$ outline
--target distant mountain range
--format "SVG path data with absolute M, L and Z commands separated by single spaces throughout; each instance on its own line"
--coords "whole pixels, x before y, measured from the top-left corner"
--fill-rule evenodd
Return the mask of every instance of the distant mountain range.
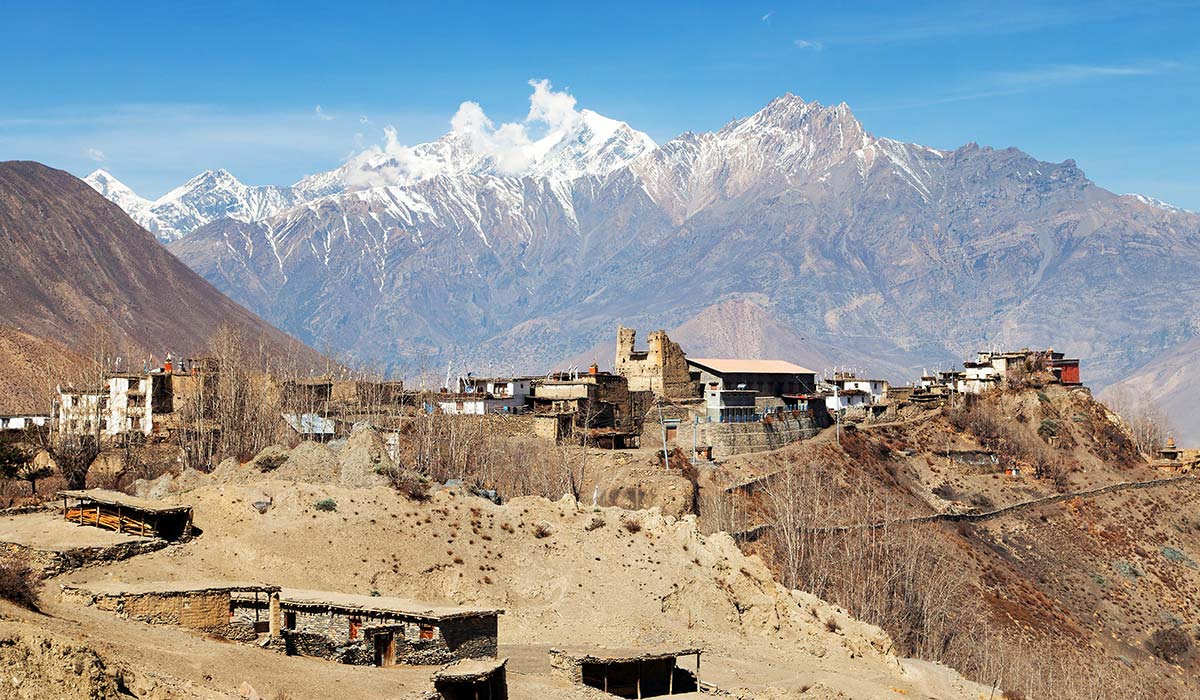
M 102 172 L 88 181 L 171 245 L 171 251 L 227 294 L 312 345 L 407 372 L 455 364 L 463 369 L 536 371 L 590 353 L 608 362 L 614 325 L 677 329 L 706 354 L 775 353 L 800 361 L 856 365 L 903 382 L 924 368 L 954 366 L 976 349 L 1048 345 L 1083 358 L 1086 380 L 1100 388 L 1137 373 L 1200 334 L 1199 288 L 1190 282 L 1200 265 L 1200 216 L 1139 195 L 1116 195 L 1091 183 L 1072 161 L 1047 164 L 1015 149 L 996 150 L 972 144 L 948 152 L 868 134 L 846 105 L 826 106 L 787 95 L 713 133 L 685 133 L 659 146 L 627 125 L 587 111 L 532 146 L 520 164 L 457 129 L 436 142 L 409 148 L 390 143 L 288 187 L 246 187 L 221 170 L 205 173 L 155 202 L 146 202 Z M 1200 419 L 1175 412 L 1194 437 L 1200 440 Z
M 57 368 L 92 357 L 96 341 L 103 336 L 109 347 L 123 354 L 124 366 L 138 368 L 151 353 L 160 362 L 169 350 L 179 355 L 206 351 L 208 338 L 223 322 L 242 330 L 248 341 L 261 342 L 276 359 L 291 358 L 308 365 L 320 363 L 316 353 L 230 300 L 176 258 L 121 210 L 70 174 L 33 162 L 0 162 L 0 291 L 0 389 L 0 412 L 47 410 Z

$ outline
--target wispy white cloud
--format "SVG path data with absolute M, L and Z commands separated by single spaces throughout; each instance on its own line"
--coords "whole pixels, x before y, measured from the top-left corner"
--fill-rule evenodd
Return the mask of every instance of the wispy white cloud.
M 808 39 L 794 39 L 793 44 L 798 48 L 819 51 L 824 48 L 824 44 L 819 41 Z
M 1137 3 L 1108 0 L 1081 2 L 1064 1 L 1050 6 L 1040 2 L 1018 2 L 991 4 L 954 3 L 950 4 L 912 4 L 914 10 L 905 15 L 892 12 L 884 14 L 857 13 L 847 17 L 844 32 L 833 26 L 819 38 L 825 44 L 886 44 L 981 36 L 997 36 L 1032 32 L 1066 26 L 1116 20 L 1121 18 L 1157 14 L 1191 4 L 1174 0 L 1147 0 Z
M 970 89 L 924 98 L 919 98 L 886 105 L 865 105 L 856 110 L 862 112 L 900 110 L 1022 94 L 1042 87 L 1070 84 L 1093 80 L 1152 76 L 1183 68 L 1182 64 L 1170 60 L 1127 65 L 1083 65 L 1079 64 L 1034 66 L 1023 70 L 990 72 L 972 80 Z
M 761 16 L 761 21 L 765 22 L 769 22 L 775 14 L 775 10 L 771 10 Z
M 88 158 L 94 161 L 99 162 L 103 162 L 105 159 L 105 155 L 103 151 L 97 148 L 92 147 L 87 149 L 87 154 Z
M 370 119 L 365 115 L 361 115 L 359 118 L 359 123 L 364 125 L 369 124 L 371 123 Z
M 998 72 L 992 75 L 998 83 L 1017 86 L 1032 86 L 1067 83 L 1073 83 L 1102 78 L 1144 76 L 1158 74 L 1180 67 L 1176 62 L 1158 62 L 1150 64 L 1128 65 L 1083 65 L 1077 64 L 1037 66 L 1022 70 Z
M 326 113 L 320 104 L 316 104 L 314 112 L 316 118 L 323 121 L 331 121 L 335 119 L 335 117 Z
M 200 103 L 121 103 L 76 105 L 34 111 L 0 110 L 0 150 L 7 158 L 36 160 L 83 176 L 95 169 L 97 161 L 89 156 L 89 149 L 104 150 L 104 166 L 140 193 L 153 199 L 206 168 L 226 167 L 246 183 L 277 184 L 292 182 L 306 174 L 326 170 L 345 160 L 350 149 L 361 151 L 353 136 L 364 128 L 354 119 L 316 120 L 312 106 L 298 105 L 291 109 L 256 111 L 233 110 L 226 106 Z M 387 121 L 415 139 L 428 140 L 445 133 L 445 114 L 420 111 L 406 111 L 388 115 Z

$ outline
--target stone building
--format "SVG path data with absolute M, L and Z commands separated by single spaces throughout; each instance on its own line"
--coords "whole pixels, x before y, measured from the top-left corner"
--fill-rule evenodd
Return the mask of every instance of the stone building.
M 690 375 L 686 357 L 679 343 L 671 341 L 665 331 L 659 330 L 650 333 L 647 339 L 648 348 L 644 351 L 635 350 L 636 330 L 618 326 L 617 345 L 614 372 L 627 379 L 629 391 L 649 391 L 666 398 L 690 398 L 698 395 L 697 388 Z
M 443 700 L 507 700 L 506 664 L 508 659 L 496 660 L 465 660 L 457 662 L 439 670 L 433 676 L 434 688 Z
M 590 443 L 616 447 L 624 446 L 627 440 L 637 434 L 633 397 L 625 377 L 601 371 L 594 364 L 586 374 L 560 373 L 536 382 L 530 399 L 535 417 L 535 424 L 545 423 L 545 430 L 539 427 L 536 432 L 543 435 L 551 429 L 559 439 L 585 434 Z M 563 429 L 569 425 L 571 429 L 567 435 Z
M 701 649 L 685 647 L 680 648 L 615 650 L 611 649 L 564 649 L 554 648 L 549 650 L 552 671 L 574 683 L 598 689 L 608 694 L 624 698 L 642 698 L 680 694 L 695 693 L 700 690 L 699 672 Z M 680 657 L 695 656 L 695 671 L 679 665 Z
M 326 658 L 349 664 L 387 666 L 399 664 L 422 665 L 448 664 L 463 659 L 495 658 L 497 651 L 498 617 L 504 610 L 432 605 L 398 598 L 286 589 L 280 593 L 279 603 L 282 614 L 282 635 L 287 653 Z
M 776 397 L 812 393 L 816 383 L 816 373 L 812 370 L 781 360 L 763 360 L 696 358 L 687 360 L 692 376 L 704 389 L 733 390 L 748 390 L 757 392 L 760 397 Z
M 155 436 L 165 437 L 174 430 L 208 429 L 203 424 L 211 418 L 216 394 L 215 386 L 217 379 L 215 363 L 205 358 L 195 358 L 183 361 L 176 365 L 169 359 L 157 370 L 140 372 L 107 372 L 98 387 L 82 389 L 58 387 L 52 406 L 50 430 L 79 435 L 94 435 L 106 442 Z
M 256 584 L 202 583 L 189 582 L 181 583 L 125 584 L 115 582 L 90 584 L 85 587 L 63 586 L 63 595 L 127 619 L 153 624 L 181 626 L 208 635 L 243 642 L 255 642 L 261 634 L 273 637 L 279 634 L 278 586 Z

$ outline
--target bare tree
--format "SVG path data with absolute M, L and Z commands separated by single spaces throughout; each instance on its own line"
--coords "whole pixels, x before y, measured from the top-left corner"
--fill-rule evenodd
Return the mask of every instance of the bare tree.
M 1116 388 L 1106 393 L 1105 402 L 1113 412 L 1122 418 L 1130 429 L 1135 446 L 1142 455 L 1151 458 L 1173 432 L 1173 426 L 1154 398 L 1147 391 L 1135 396 L 1128 389 Z

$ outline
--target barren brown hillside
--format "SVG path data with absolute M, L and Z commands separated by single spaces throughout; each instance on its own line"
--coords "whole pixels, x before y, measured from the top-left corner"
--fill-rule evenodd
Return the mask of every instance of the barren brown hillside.
M 0 282 L 0 323 L 15 330 L 6 333 L 0 358 L 12 382 L 28 385 L 27 372 L 62 354 L 49 349 L 61 345 L 88 356 L 87 343 L 102 333 L 118 351 L 153 353 L 160 358 L 169 350 L 181 355 L 202 350 L 208 337 L 224 322 L 241 328 L 247 338 L 262 338 L 278 355 L 315 359 L 315 353 L 230 300 L 179 261 L 117 207 L 73 175 L 33 162 L 0 162 Z
M 1084 390 L 1050 386 L 1039 389 L 1005 390 L 981 397 L 969 407 L 934 408 L 915 418 L 845 431 L 839 446 L 830 432 L 772 453 L 731 458 L 719 471 L 729 484 L 750 484 L 735 492 L 734 530 L 789 521 L 804 531 L 789 537 L 776 528 L 754 531 L 746 548 L 764 553 L 785 582 L 818 594 L 887 629 L 906 652 L 942 659 L 969 675 L 987 675 L 989 668 L 1008 666 L 1008 676 L 1024 665 L 1013 685 L 1036 697 L 1085 697 L 1045 685 L 1056 675 L 1076 684 L 1105 670 L 1108 690 L 1141 688 L 1155 697 L 1196 697 L 1200 631 L 1200 541 L 1195 478 L 1156 471 L 1134 450 L 1123 423 Z M 1064 638 L 1079 658 L 1062 668 Z M 905 522 L 933 514 L 953 516 L 934 522 Z M 1040 499 L 1050 500 L 1007 512 L 1004 508 Z M 838 530 L 833 527 L 880 524 L 884 527 Z M 1013 465 L 1021 475 L 1004 474 Z

